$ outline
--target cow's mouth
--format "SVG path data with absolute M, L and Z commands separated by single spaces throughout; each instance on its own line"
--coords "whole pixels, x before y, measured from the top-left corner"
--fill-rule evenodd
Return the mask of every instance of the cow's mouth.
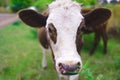
M 75 75 L 79 73 L 79 71 L 63 71 L 65 72 L 61 72 L 61 74 L 66 75 Z
M 80 70 L 80 66 L 70 65 L 60 64 L 59 66 L 59 70 L 62 75 L 74 75 L 78 74 Z

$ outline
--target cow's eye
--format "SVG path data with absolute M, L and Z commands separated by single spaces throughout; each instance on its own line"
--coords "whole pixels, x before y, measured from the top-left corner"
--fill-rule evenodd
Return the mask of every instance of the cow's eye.
M 48 29 L 51 40 L 55 43 L 57 42 L 57 33 L 56 29 L 52 23 L 51 23 L 48 25 Z

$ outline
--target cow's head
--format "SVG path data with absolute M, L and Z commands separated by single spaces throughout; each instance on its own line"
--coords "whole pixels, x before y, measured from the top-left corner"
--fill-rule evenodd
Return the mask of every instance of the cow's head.
M 58 73 L 65 75 L 71 75 L 76 74 L 82 69 L 82 65 L 81 56 L 79 55 L 80 45 L 82 44 L 82 40 L 81 33 L 89 26 L 96 26 L 106 21 L 110 17 L 111 13 L 108 9 L 101 8 L 97 9 L 94 10 L 85 15 L 84 16 L 81 12 L 81 6 L 76 2 L 69 0 L 58 0 L 51 3 L 48 8 L 49 10 L 49 15 L 47 16 L 45 16 L 36 12 L 32 10 L 23 10 L 19 12 L 19 16 L 21 20 L 29 26 L 38 28 L 45 27 L 47 36 L 47 41 L 48 39 L 49 44 L 54 56 L 55 66 Z

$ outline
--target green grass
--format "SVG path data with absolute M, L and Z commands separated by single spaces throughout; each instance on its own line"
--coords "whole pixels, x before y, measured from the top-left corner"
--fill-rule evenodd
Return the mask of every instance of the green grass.
M 35 31 L 35 29 L 30 28 L 25 25 L 21 24 L 16 24 L 18 25 L 11 25 L 6 27 L 2 29 L 0 29 L 0 80 L 46 80 L 50 78 L 51 77 L 49 76 L 53 76 L 51 78 L 56 79 L 56 78 L 57 77 L 52 75 L 56 75 L 56 73 L 53 68 L 53 65 L 48 65 L 49 67 L 47 71 L 44 71 L 41 67 L 41 57 L 42 52 L 40 48 L 40 46 L 38 40 L 34 37 L 36 33 L 34 34 L 33 35 L 33 31 Z M 48 58 L 49 62 L 50 60 L 49 64 L 53 64 L 51 58 Z M 49 53 L 48 56 L 51 56 Z M 43 76 L 46 75 L 46 77 Z
M 21 22 L 17 22 L 4 28 L 0 29 L 0 80 L 58 80 L 58 76 L 57 73 L 54 68 L 52 58 L 50 53 L 47 54 L 48 67 L 47 70 L 43 70 L 41 66 L 42 52 L 37 38 L 36 37 L 36 29 L 31 28 L 25 25 L 20 23 Z M 78 80 L 120 80 L 120 44 L 119 40 L 111 39 L 109 39 L 108 49 L 108 53 L 105 57 L 102 53 L 102 40 L 98 47 L 94 55 L 93 56 L 89 56 L 88 53 L 92 45 L 93 35 L 93 34 L 90 35 L 86 35 L 84 36 L 85 40 L 87 40 L 86 44 L 82 51 L 82 58 L 84 66 L 84 68 L 82 72 L 80 74 L 80 79 Z

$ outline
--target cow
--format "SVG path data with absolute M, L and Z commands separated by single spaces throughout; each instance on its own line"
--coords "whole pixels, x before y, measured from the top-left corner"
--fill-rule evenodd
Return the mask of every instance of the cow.
M 101 8 L 100 8 L 93 10 L 87 14 L 86 15 L 82 15 L 81 11 L 82 7 L 81 6 L 78 2 L 70 0 L 55 0 L 50 4 L 48 5 L 49 15 L 44 15 L 37 12 L 33 10 L 27 9 L 21 10 L 18 14 L 19 18 L 25 23 L 30 26 L 34 28 L 39 28 L 39 37 L 38 37 L 40 42 L 43 47 L 43 67 L 44 69 L 47 65 L 46 62 L 46 56 L 45 58 L 46 52 L 46 50 L 49 49 L 51 50 L 53 57 L 54 64 L 55 68 L 59 75 L 60 79 L 69 80 L 78 80 L 79 76 L 79 73 L 82 69 L 82 61 L 80 53 L 83 43 L 82 34 L 85 30 L 86 31 L 88 26 L 96 26 L 100 24 L 106 22 L 104 21 L 108 20 L 111 15 L 111 11 L 109 9 Z

